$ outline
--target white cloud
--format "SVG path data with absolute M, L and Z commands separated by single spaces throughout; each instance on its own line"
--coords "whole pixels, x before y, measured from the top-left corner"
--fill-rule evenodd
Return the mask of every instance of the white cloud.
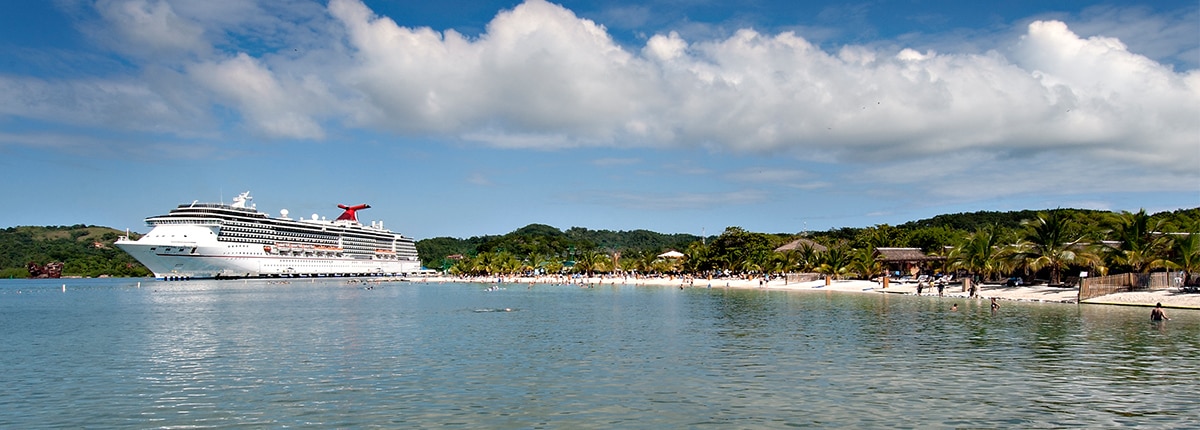
M 227 104 L 237 107 L 255 128 L 269 136 L 306 139 L 319 139 L 324 137 L 323 129 L 312 116 L 310 111 L 325 92 L 323 84 L 315 79 L 307 80 L 303 78 L 294 82 L 282 82 L 269 70 L 257 61 L 244 54 L 240 54 L 226 61 L 200 63 L 190 68 L 190 73 L 196 80 L 205 85 Z
M 477 172 L 473 172 L 464 180 L 469 184 L 480 186 L 489 186 L 493 185 L 490 179 L 481 173 Z
M 736 181 L 742 182 L 763 183 L 768 183 L 791 182 L 809 176 L 808 173 L 799 170 L 785 169 L 759 168 L 753 168 L 729 173 L 726 176 Z
M 738 206 L 763 202 L 769 196 L 763 190 L 748 190 L 713 193 L 699 193 L 693 192 L 677 193 L 639 192 L 635 193 L 627 192 L 594 191 L 578 193 L 567 198 L 579 199 L 586 195 L 586 201 L 639 210 L 680 210 Z
M 154 77 L 139 81 L 131 79 L 111 80 L 90 78 L 53 80 L 30 77 L 0 76 L 0 102 L 0 115 L 17 116 L 51 122 L 66 122 L 78 125 L 124 130 L 151 132 L 169 131 L 174 127 L 192 128 L 194 120 L 181 113 L 181 108 L 188 109 L 177 104 L 153 87 Z
M 530 0 L 498 14 L 477 38 L 429 28 L 404 28 L 355 0 L 332 0 L 324 10 L 313 2 L 172 2 L 164 0 L 103 0 L 95 5 L 106 31 L 90 31 L 140 66 L 139 76 L 56 80 L 0 76 L 0 114 L 89 126 L 185 133 L 211 133 L 213 104 L 229 108 L 245 127 L 271 139 L 322 139 L 331 129 L 362 128 L 518 149 L 553 149 L 592 146 L 639 147 L 696 147 L 719 153 L 783 156 L 896 172 L 876 180 L 903 184 L 910 175 L 927 176 L 908 185 L 960 180 L 960 187 L 1007 194 L 1040 189 L 1048 180 L 1082 189 L 1102 183 L 1123 189 L 1173 183 L 1176 189 L 1195 189 L 1200 153 L 1200 70 L 1177 71 L 1129 49 L 1143 45 L 1162 53 L 1180 52 L 1180 21 L 1167 20 L 1156 26 L 1162 37 L 1105 34 L 1107 13 L 1093 12 L 1084 23 L 1091 37 L 1081 37 L 1061 21 L 1032 21 L 1019 38 L 967 53 L 925 47 L 850 45 L 828 52 L 796 33 L 765 34 L 745 28 L 723 38 L 688 40 L 673 31 L 648 37 L 644 47 L 628 49 L 614 42 L 606 28 L 554 3 Z M 989 186 L 1008 170 L 1023 171 L 1033 159 L 1042 177 Z M 788 185 L 806 190 L 826 186 L 831 182 L 788 176 Z M 1134 182 L 1089 175 L 1096 171 L 1147 176 Z M 956 164 L 921 167 L 951 155 Z M 679 204 L 704 198 L 666 197 Z M 745 181 L 754 175 L 743 174 L 725 178 Z M 1137 22 L 1160 22 L 1144 13 Z
M 1150 6 L 1131 6 L 1121 7 L 1110 5 L 1098 5 L 1087 8 L 1075 19 L 1070 20 L 1071 28 L 1080 35 L 1100 35 L 1118 38 L 1132 50 L 1150 57 L 1180 64 L 1183 68 L 1194 69 L 1200 65 L 1200 47 L 1197 43 L 1197 22 L 1200 22 L 1200 7 L 1174 13 L 1159 14 L 1153 13 Z
M 642 160 L 638 158 L 602 158 L 598 159 L 592 160 L 591 164 L 602 167 L 624 166 L 638 164 L 642 162 Z
M 162 0 L 101 0 L 96 3 L 96 10 L 108 24 L 107 28 L 111 29 L 115 32 L 114 39 L 107 41 L 112 47 L 120 51 L 140 56 L 169 54 L 177 52 L 192 53 L 207 51 L 210 45 L 203 39 L 204 30 L 201 25 L 177 14 L 169 2 Z
M 1112 37 L 1079 38 L 1059 21 L 1035 21 L 1016 45 L 982 54 L 947 54 L 909 49 L 890 52 L 867 46 L 848 46 L 831 55 L 791 32 L 771 36 L 744 29 L 722 40 L 685 41 L 675 32 L 650 37 L 639 55 L 627 51 L 613 42 L 604 28 L 554 4 L 532 0 L 499 14 L 477 40 L 454 33 L 400 27 L 353 0 L 338 0 L 330 3 L 330 12 L 346 27 L 355 66 L 345 72 L 345 82 L 362 95 L 353 109 L 363 125 L 407 133 L 443 133 L 507 148 L 556 148 L 605 145 L 694 146 L 753 153 L 787 153 L 809 159 L 879 162 L 919 159 L 954 151 L 979 151 L 1001 154 L 1052 152 L 1095 162 L 1132 161 L 1183 172 L 1198 162 L 1194 147 L 1200 129 L 1192 119 L 1200 115 L 1200 89 L 1195 72 L 1179 73 L 1133 53 Z
M 664 62 L 674 60 L 682 57 L 686 53 L 687 43 L 681 38 L 677 32 L 672 31 L 667 36 L 659 35 L 655 35 L 650 38 L 643 49 L 643 55 L 654 60 Z
M 499 14 L 476 41 L 452 31 L 440 33 L 428 28 L 403 28 L 387 18 L 374 16 L 362 3 L 350 0 L 335 0 L 329 4 L 330 12 L 346 26 L 356 66 L 345 73 L 345 83 L 359 91 L 367 103 L 360 118 L 366 125 L 404 132 L 437 132 L 471 136 L 476 139 L 496 131 L 517 136 L 568 135 L 570 139 L 551 139 L 555 146 L 574 146 L 586 144 L 611 144 L 615 135 L 623 130 L 638 129 L 637 117 L 629 115 L 649 89 L 638 87 L 640 70 L 633 56 L 616 45 L 600 25 L 578 18 L 562 7 L 535 0 Z M 504 146 L 526 147 L 509 139 L 485 139 L 489 141 L 508 142 Z

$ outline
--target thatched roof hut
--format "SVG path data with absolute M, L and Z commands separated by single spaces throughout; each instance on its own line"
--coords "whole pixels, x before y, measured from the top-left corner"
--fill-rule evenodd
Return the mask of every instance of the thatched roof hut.
M 886 248 L 880 247 L 875 250 L 876 253 L 883 262 L 888 263 L 895 263 L 908 262 L 912 263 L 942 259 L 945 257 L 933 256 L 927 255 L 918 248 Z
M 783 252 L 797 250 L 804 246 L 804 244 L 808 244 L 814 251 L 821 252 L 826 252 L 828 248 L 816 242 L 806 238 L 799 238 L 775 249 L 775 252 Z

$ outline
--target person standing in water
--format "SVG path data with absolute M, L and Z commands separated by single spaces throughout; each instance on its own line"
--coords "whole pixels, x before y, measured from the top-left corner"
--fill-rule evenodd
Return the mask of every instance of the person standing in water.
M 1161 303 L 1157 303 L 1155 307 L 1151 313 L 1151 321 L 1156 322 L 1161 322 L 1165 320 L 1169 320 L 1162 308 Z

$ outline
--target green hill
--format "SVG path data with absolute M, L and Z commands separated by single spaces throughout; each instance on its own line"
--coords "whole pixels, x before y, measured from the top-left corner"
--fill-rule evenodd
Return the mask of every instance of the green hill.
M 491 253 L 505 253 L 523 257 L 529 256 L 554 257 L 569 261 L 585 253 L 618 251 L 630 256 L 654 254 L 671 249 L 684 251 L 702 238 L 688 234 L 663 234 L 645 230 L 615 231 L 572 227 L 566 230 L 540 224 L 531 224 L 507 234 L 480 236 L 464 239 L 441 237 L 418 240 L 416 245 L 423 264 L 431 268 L 446 267 L 454 261 L 453 255 L 472 256 Z M 106 227 L 75 225 L 40 227 L 13 227 L 0 230 L 0 278 L 20 278 L 29 276 L 26 266 L 31 262 L 42 265 L 52 262 L 64 263 L 62 276 L 150 276 L 149 271 L 130 256 L 114 247 L 113 243 L 123 232 Z M 802 235 L 825 244 L 844 242 L 855 248 L 867 246 L 917 247 L 931 251 L 958 244 L 969 234 L 986 226 L 996 226 L 1007 236 L 1021 229 L 1021 221 L 1033 218 L 1038 211 L 981 212 L 948 214 L 893 226 L 881 225 L 857 228 L 849 227 L 800 234 L 784 233 L 771 234 L 744 232 L 771 249 Z M 1074 221 L 1080 235 L 1096 240 L 1110 239 L 1105 222 L 1117 214 L 1103 211 L 1064 209 Z M 1187 231 L 1200 223 L 1200 207 L 1153 214 L 1152 218 L 1167 232 Z M 704 238 L 711 243 L 720 236 Z
M 149 276 L 151 272 L 127 254 L 112 245 L 123 232 L 105 227 L 83 225 L 38 227 L 30 226 L 12 227 L 0 230 L 0 278 L 24 278 L 30 276 L 26 265 L 33 263 L 43 266 L 52 262 L 63 262 L 62 276 L 98 277 L 103 276 Z

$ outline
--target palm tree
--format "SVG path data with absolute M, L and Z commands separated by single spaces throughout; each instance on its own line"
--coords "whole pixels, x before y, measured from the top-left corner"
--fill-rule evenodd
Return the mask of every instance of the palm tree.
M 522 261 L 513 254 L 506 251 L 502 251 L 497 254 L 495 259 L 493 262 L 494 272 L 497 273 L 508 275 L 514 274 L 520 271 L 523 265 Z
M 622 272 L 626 274 L 630 272 L 637 271 L 640 258 L 639 254 L 635 252 L 631 252 L 622 255 L 622 257 L 619 261 L 619 267 Z
M 874 246 L 870 246 L 863 248 L 854 250 L 850 264 L 849 269 L 864 279 L 871 279 L 873 276 L 883 274 L 886 270 L 883 263 L 879 258 Z
M 800 271 L 805 272 L 809 271 L 816 267 L 820 260 L 820 253 L 816 248 L 812 242 L 805 242 L 800 244 L 796 251 L 798 254 L 800 265 Z
M 800 260 L 798 251 L 794 250 L 789 250 L 787 251 L 773 254 L 773 265 L 779 272 L 787 273 L 799 268 Z
M 1128 267 L 1132 272 L 1145 273 L 1155 268 L 1167 267 L 1168 263 L 1166 256 L 1171 244 L 1167 237 L 1161 234 L 1163 224 L 1162 220 L 1155 222 L 1143 209 L 1136 213 L 1124 211 L 1108 223 L 1112 237 L 1120 243 L 1114 248 L 1110 248 L 1108 255 L 1114 263 Z
M 816 269 L 818 273 L 824 274 L 832 276 L 836 279 L 839 279 L 848 272 L 848 268 L 851 262 L 852 258 L 851 254 L 844 243 L 840 243 L 837 245 L 829 248 L 823 255 L 822 261 Z
M 1171 267 L 1185 272 L 1183 281 L 1186 285 L 1190 285 L 1192 273 L 1196 272 L 1200 272 L 1200 222 L 1196 222 L 1187 228 L 1185 233 L 1178 234 L 1173 239 L 1171 245 L 1172 254 Z
M 1001 236 L 999 226 L 994 224 L 978 230 L 974 233 L 967 237 L 966 241 L 952 250 L 948 258 L 952 268 L 963 270 L 973 275 L 981 275 L 985 281 L 991 279 L 1003 270 L 1003 260 L 1001 256 Z
M 489 252 L 483 252 L 470 259 L 469 268 L 469 272 L 479 274 L 491 275 L 494 267 L 492 263 L 495 255 Z
M 557 274 L 561 272 L 564 266 L 564 264 L 561 258 L 555 257 L 547 261 L 544 267 L 546 274 Z
M 644 251 L 637 259 L 635 268 L 641 273 L 646 274 L 653 273 L 655 270 L 655 265 L 658 253 L 649 251 Z
M 576 262 L 575 269 L 586 273 L 588 277 L 592 277 L 595 271 L 607 271 L 608 269 L 606 264 L 610 261 L 606 255 L 595 251 L 589 250 L 582 253 Z
M 772 266 L 769 251 L 761 250 L 751 252 L 738 262 L 738 269 L 744 273 L 754 273 L 761 274 L 766 273 L 771 270 Z
M 1022 222 L 1025 227 L 1024 238 L 1012 247 L 1011 255 L 1015 263 L 1034 271 L 1047 267 L 1050 271 L 1050 283 L 1060 284 L 1061 271 L 1071 264 L 1091 263 L 1096 257 L 1080 245 L 1083 238 L 1074 234 L 1070 221 L 1063 210 L 1055 210 L 1047 213 L 1039 212 L 1036 219 Z
M 529 254 L 525 260 L 525 263 L 521 271 L 536 271 L 539 269 L 544 269 L 549 260 L 546 255 L 538 251 L 534 251 Z
M 694 275 L 698 275 L 702 272 L 707 271 L 711 269 L 711 261 L 709 258 L 709 247 L 702 242 L 694 242 L 688 245 L 686 254 L 687 258 L 683 261 L 684 269 Z

